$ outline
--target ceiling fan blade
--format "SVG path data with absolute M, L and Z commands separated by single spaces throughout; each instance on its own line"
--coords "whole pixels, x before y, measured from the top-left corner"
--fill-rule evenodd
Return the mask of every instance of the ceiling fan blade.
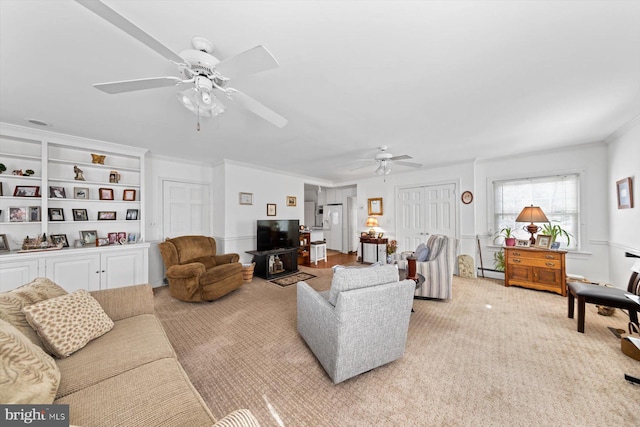
M 259 72 L 279 67 L 279 63 L 267 49 L 260 45 L 246 51 L 221 61 L 214 67 L 224 76 L 230 78 Z
M 395 161 L 400 160 L 405 160 L 412 159 L 412 157 L 408 155 L 398 155 L 400 156 L 395 156 L 390 158 L 389 160 Z
M 78 3 L 133 37 L 169 60 L 179 64 L 185 61 L 174 52 L 131 22 L 102 2 L 95 0 L 74 0 Z
M 359 170 L 366 167 L 370 167 L 371 166 L 370 162 L 369 164 L 367 164 L 353 168 L 354 169 L 349 169 L 349 172 L 351 172 Z
M 275 125 L 280 128 L 284 127 L 288 122 L 288 120 L 259 102 L 258 101 L 239 91 L 234 91 L 232 97 L 233 101 L 239 104 L 250 111 Z
M 420 164 L 411 162 L 395 161 L 394 164 L 398 165 L 411 167 L 418 168 L 422 167 L 424 165 Z
M 152 89 L 161 87 L 176 86 L 185 82 L 181 79 L 176 77 L 158 77 L 154 78 L 151 78 L 132 80 L 103 83 L 93 84 L 94 87 L 104 92 L 111 94 L 115 94 L 140 90 Z

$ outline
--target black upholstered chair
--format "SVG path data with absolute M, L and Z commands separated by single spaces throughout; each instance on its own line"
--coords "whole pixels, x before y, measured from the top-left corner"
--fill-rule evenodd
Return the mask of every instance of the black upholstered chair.
M 568 282 L 568 318 L 574 318 L 574 301 L 577 297 L 578 303 L 578 311 L 577 328 L 578 332 L 584 333 L 585 313 L 585 304 L 587 303 L 600 305 L 628 310 L 629 314 L 630 322 L 634 323 L 636 329 L 638 326 L 638 312 L 640 309 L 640 305 L 625 296 L 625 294 L 630 293 L 640 296 L 640 275 L 635 270 L 632 274 L 626 291 L 617 288 L 601 286 L 600 285 L 580 282 Z

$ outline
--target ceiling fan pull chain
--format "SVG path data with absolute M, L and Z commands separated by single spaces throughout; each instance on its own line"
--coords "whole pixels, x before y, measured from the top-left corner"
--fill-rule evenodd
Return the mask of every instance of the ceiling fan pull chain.
M 197 126 L 196 127 L 197 131 L 200 131 L 200 109 L 198 105 L 197 123 Z

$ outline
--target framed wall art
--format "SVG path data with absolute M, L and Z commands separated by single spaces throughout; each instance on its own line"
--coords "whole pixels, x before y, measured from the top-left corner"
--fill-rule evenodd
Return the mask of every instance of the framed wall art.
M 239 195 L 239 204 L 242 205 L 252 205 L 253 203 L 253 194 L 251 193 L 240 192 Z
M 633 208 L 633 200 L 632 181 L 631 176 L 623 179 L 616 182 L 617 197 L 618 209 L 622 209 Z
M 371 216 L 379 215 L 383 215 L 383 199 L 381 198 L 369 198 L 368 201 L 368 215 Z
M 267 204 L 267 216 L 276 216 L 276 204 Z
M 287 206 L 290 206 L 295 207 L 297 203 L 297 198 L 294 196 L 287 196 Z

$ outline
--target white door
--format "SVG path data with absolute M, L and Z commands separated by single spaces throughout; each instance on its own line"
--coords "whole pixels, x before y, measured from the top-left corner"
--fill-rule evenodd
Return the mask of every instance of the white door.
M 456 207 L 455 184 L 436 185 L 407 188 L 399 190 L 397 204 L 397 238 L 400 251 L 413 251 L 421 243 L 425 243 L 429 234 L 441 234 L 456 238 Z
M 185 235 L 210 235 L 209 200 L 209 186 L 205 184 L 171 181 L 165 180 L 163 183 L 163 238 L 170 238 Z
M 342 252 L 343 250 L 343 205 L 331 205 L 324 208 L 328 211 L 329 233 L 329 237 L 327 240 L 327 249 L 336 250 Z

